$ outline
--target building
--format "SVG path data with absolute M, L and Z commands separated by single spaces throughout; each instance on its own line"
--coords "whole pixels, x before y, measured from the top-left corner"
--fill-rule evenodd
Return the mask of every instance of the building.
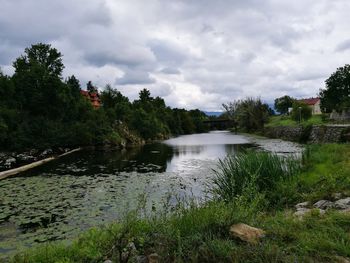
M 320 98 L 306 98 L 308 99 L 303 99 L 299 101 L 302 102 L 306 104 L 312 109 L 312 113 L 313 115 L 322 114 L 320 106 Z
M 98 108 L 101 106 L 101 102 L 98 92 L 94 93 L 83 90 L 81 90 L 80 93 L 91 102 L 92 106 L 97 109 Z

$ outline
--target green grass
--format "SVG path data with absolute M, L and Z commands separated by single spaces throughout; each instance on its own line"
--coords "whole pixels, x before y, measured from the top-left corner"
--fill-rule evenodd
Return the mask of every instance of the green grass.
M 298 126 L 299 124 L 300 123 L 293 120 L 292 120 L 290 116 L 272 116 L 269 120 L 269 122 L 264 126 L 268 127 L 287 126 Z M 326 124 L 326 122 L 322 120 L 322 116 L 320 115 L 313 115 L 311 118 L 306 121 L 302 121 L 302 123 L 301 124 L 306 126 L 309 125 L 319 125 Z
M 103 228 L 93 229 L 85 233 L 70 244 L 60 242 L 48 244 L 18 254 L 12 261 L 17 263 L 64 262 L 103 262 L 107 257 L 115 262 L 132 262 L 121 259 L 121 254 L 128 252 L 128 243 L 133 242 L 137 249 L 137 255 L 148 255 L 154 252 L 159 254 L 162 262 L 336 262 L 336 256 L 350 257 L 350 214 L 345 214 L 335 211 L 329 211 L 324 215 L 320 215 L 318 211 L 314 211 L 302 220 L 295 218 L 292 214 L 295 203 L 299 201 L 314 200 L 325 198 L 331 198 L 331 193 L 338 192 L 349 194 L 350 184 L 350 145 L 328 144 L 330 145 L 310 145 L 303 159 L 304 166 L 299 174 L 292 176 L 293 180 L 284 181 L 273 186 L 279 198 L 285 198 L 284 207 L 269 207 L 258 205 L 264 203 L 267 193 L 260 195 L 255 186 L 251 187 L 253 198 L 236 198 L 232 201 L 224 201 L 214 200 L 200 207 L 193 204 L 187 209 L 181 208 L 169 215 L 159 214 L 144 218 L 138 217 L 136 212 L 132 213 L 121 222 L 112 224 Z M 256 245 L 247 244 L 231 237 L 229 233 L 229 227 L 239 221 L 266 230 L 266 236 Z M 278 187 L 286 187 L 286 192 L 280 191 Z M 239 197 L 245 196 L 244 190 Z

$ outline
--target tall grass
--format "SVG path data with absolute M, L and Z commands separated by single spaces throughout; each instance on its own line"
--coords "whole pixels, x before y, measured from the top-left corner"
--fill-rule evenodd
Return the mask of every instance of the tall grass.
M 301 166 L 300 161 L 290 157 L 283 157 L 273 153 L 250 151 L 239 153 L 235 155 L 231 155 L 222 160 L 219 161 L 218 168 L 214 170 L 216 176 L 214 178 L 212 192 L 218 199 L 226 201 L 231 201 L 239 197 L 244 196 L 248 197 L 248 199 L 254 199 L 254 195 L 263 194 L 269 203 L 276 203 L 276 198 L 285 195 L 279 191 L 285 191 L 286 187 L 281 188 L 281 183 L 285 184 L 293 181 L 293 178 L 300 172 Z

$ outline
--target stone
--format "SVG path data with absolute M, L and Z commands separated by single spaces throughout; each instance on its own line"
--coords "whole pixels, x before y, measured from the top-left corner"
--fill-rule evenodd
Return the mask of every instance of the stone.
M 157 253 L 153 253 L 149 255 L 148 258 L 148 262 L 151 263 L 159 263 L 159 255 Z
M 265 233 L 262 229 L 256 228 L 243 223 L 238 223 L 240 224 L 235 224 L 230 227 L 230 231 L 231 235 L 249 243 L 250 243 L 254 244 L 258 242 L 260 238 L 264 237 Z
M 305 202 L 299 203 L 295 205 L 295 207 L 297 210 L 301 208 L 307 208 L 309 206 L 309 202 L 307 201 Z
M 318 210 L 320 214 L 320 215 L 324 215 L 326 212 L 326 211 L 322 209 L 318 209 Z
M 34 161 L 35 159 L 35 157 L 25 153 L 21 153 L 23 154 L 18 154 L 16 157 L 16 159 L 20 160 L 18 161 L 27 162 Z
M 10 168 L 16 163 L 16 159 L 14 157 L 10 157 L 6 159 L 4 163 L 4 167 L 9 168 Z
M 110 260 L 106 260 L 102 263 L 114 263 Z
M 350 263 L 350 259 L 348 258 L 346 258 L 341 256 L 337 256 L 334 258 L 338 261 L 335 262 L 340 263 Z
M 300 208 L 293 214 L 298 217 L 303 217 L 305 214 L 310 212 L 312 210 L 308 208 Z
M 335 204 L 335 208 L 343 210 L 348 209 L 350 209 L 350 197 L 348 197 L 346 198 L 337 200 L 334 204 Z
M 318 201 L 312 205 L 316 208 L 321 209 L 324 209 L 322 210 L 332 208 L 334 207 L 334 203 L 328 200 L 320 200 Z
M 53 154 L 53 153 L 52 149 L 47 149 L 43 151 L 40 155 L 40 157 L 45 157 L 51 154 Z

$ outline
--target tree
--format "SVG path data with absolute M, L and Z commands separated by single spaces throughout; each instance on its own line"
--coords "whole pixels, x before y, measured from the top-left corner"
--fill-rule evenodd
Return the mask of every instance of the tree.
M 87 91 L 90 93 L 98 93 L 98 91 L 96 87 L 94 86 L 93 85 L 91 81 L 90 80 L 87 84 Z
M 225 104 L 222 104 L 222 106 L 224 109 L 226 114 L 225 114 L 230 120 L 234 120 L 235 118 L 236 111 L 238 107 L 239 103 L 239 101 L 232 101 L 234 102 L 229 102 Z
M 277 111 L 282 114 L 284 114 L 288 113 L 288 109 L 292 107 L 294 101 L 296 100 L 291 97 L 286 95 L 285 96 L 278 98 L 276 98 L 274 102 L 274 106 Z
M 312 109 L 308 105 L 304 103 L 299 101 L 295 101 L 293 104 L 291 116 L 292 119 L 299 122 L 307 120 L 312 117 Z
M 149 101 L 153 98 L 150 95 L 150 91 L 145 88 L 143 89 L 139 92 L 139 98 L 141 102 L 144 102 Z
M 68 77 L 66 81 L 66 83 L 68 86 L 72 94 L 76 99 L 79 96 L 81 96 L 80 91 L 80 84 L 78 79 L 73 75 L 69 77 Z
M 320 90 L 321 105 L 321 109 L 327 111 L 325 112 L 330 112 L 334 109 L 339 112 L 345 109 L 350 107 L 350 65 L 346 64 L 345 66 L 337 69 L 325 82 L 326 86 L 324 90 Z
M 234 122 L 242 129 L 249 132 L 250 131 L 263 129 L 264 125 L 268 120 L 269 115 L 268 104 L 263 104 L 259 98 L 257 99 L 251 98 L 247 98 L 243 100 L 239 100 L 229 103 L 230 104 L 225 104 L 227 109 L 227 115 L 232 117 Z
M 25 54 L 16 59 L 14 63 L 15 73 L 13 78 L 16 88 L 16 93 L 21 108 L 35 115 L 41 115 L 53 117 L 58 117 L 62 115 L 62 109 L 64 106 L 60 97 L 64 88 L 64 86 L 61 80 L 64 66 L 62 62 L 62 54 L 55 49 L 51 47 L 51 45 L 40 43 L 25 49 Z
M 62 54 L 48 44 L 38 43 L 39 44 L 32 45 L 31 48 L 25 48 L 25 55 L 23 55 L 16 60 L 13 65 L 17 74 L 24 71 L 32 71 L 34 70 L 39 71 L 44 75 L 50 75 L 56 77 L 61 77 L 64 66 L 62 60 Z

